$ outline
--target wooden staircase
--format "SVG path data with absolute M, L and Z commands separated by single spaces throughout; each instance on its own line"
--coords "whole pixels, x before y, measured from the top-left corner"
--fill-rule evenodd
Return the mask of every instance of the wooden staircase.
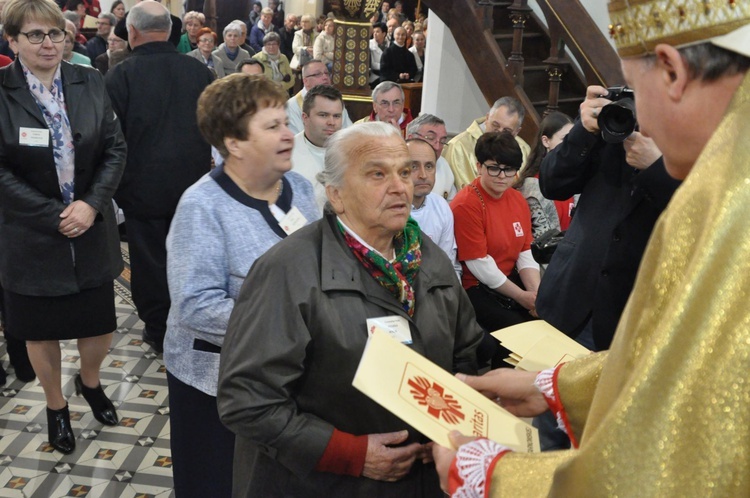
M 509 95 L 517 98 L 526 106 L 527 114 L 521 134 L 530 144 L 535 140 L 540 120 L 547 112 L 559 110 L 575 118 L 588 85 L 595 84 L 606 86 L 623 84 L 617 55 L 599 29 L 577 0 L 534 0 L 544 14 L 545 22 L 539 19 L 528 5 L 529 0 L 499 1 L 477 0 L 422 0 L 450 29 L 467 63 L 485 98 L 490 105 L 498 98 Z M 574 57 L 578 65 L 571 63 Z

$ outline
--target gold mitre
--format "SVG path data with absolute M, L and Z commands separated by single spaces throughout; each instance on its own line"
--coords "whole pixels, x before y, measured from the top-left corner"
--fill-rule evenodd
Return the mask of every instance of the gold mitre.
M 750 25 L 750 0 L 611 0 L 608 6 L 611 20 L 609 32 L 621 57 L 636 57 L 652 53 L 657 44 L 665 43 L 678 48 L 710 40 L 740 30 L 724 48 L 747 55 L 750 55 Z

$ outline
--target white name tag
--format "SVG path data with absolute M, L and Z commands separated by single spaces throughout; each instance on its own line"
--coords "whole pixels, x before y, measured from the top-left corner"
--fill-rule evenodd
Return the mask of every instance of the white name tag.
M 371 318 L 367 319 L 367 324 L 368 336 L 373 335 L 377 329 L 387 333 L 393 338 L 405 344 L 410 344 L 413 342 L 408 321 L 402 316 L 394 315 L 396 316 L 390 316 Z
M 19 131 L 19 144 L 22 145 L 38 147 L 48 147 L 50 142 L 50 131 L 47 129 L 41 128 L 35 128 L 21 127 Z
M 288 213 L 283 217 L 279 223 L 279 225 L 286 234 L 289 235 L 306 225 L 307 221 L 303 214 L 299 211 L 297 207 L 292 207 Z

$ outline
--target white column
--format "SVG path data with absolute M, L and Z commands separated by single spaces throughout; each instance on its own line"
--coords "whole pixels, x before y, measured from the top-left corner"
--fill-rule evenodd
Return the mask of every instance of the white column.
M 425 59 L 424 83 L 421 108 L 422 112 L 436 115 L 445 121 L 449 134 L 457 134 L 466 129 L 474 119 L 486 115 L 489 107 L 469 69 L 449 29 L 431 10 L 428 17 L 428 29 Z

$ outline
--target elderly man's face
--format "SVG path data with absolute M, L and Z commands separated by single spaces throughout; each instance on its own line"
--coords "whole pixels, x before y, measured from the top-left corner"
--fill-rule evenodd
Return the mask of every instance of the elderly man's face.
M 369 140 L 352 144 L 349 155 L 350 162 L 346 170 L 341 187 L 327 186 L 327 193 L 334 210 L 352 230 L 370 244 L 392 237 L 404 228 L 409 216 L 413 193 L 413 185 L 411 175 L 411 159 L 404 141 L 398 136 L 390 136 L 379 141 Z
M 516 136 L 520 130 L 519 115 L 516 113 L 512 113 L 508 107 L 505 106 L 501 106 L 495 110 L 488 113 L 486 121 L 486 132 L 494 132 L 507 131 Z
M 124 50 L 126 47 L 127 42 L 121 38 L 117 36 L 114 32 L 110 32 L 108 39 L 108 47 L 109 51 Z
M 448 140 L 448 136 L 446 128 L 444 125 L 436 124 L 425 124 L 420 126 L 416 134 L 416 138 L 420 138 L 428 142 L 433 148 L 438 157 L 441 155 L 442 151 Z
M 326 65 L 320 62 L 314 62 L 312 63 L 308 63 L 304 68 L 304 72 L 303 83 L 305 88 L 309 90 L 318 85 L 325 85 L 330 86 L 331 84 L 330 75 L 326 66 Z
M 378 95 L 377 100 L 373 102 L 373 108 L 376 115 L 380 121 L 389 122 L 400 119 L 403 112 L 404 102 L 399 88 L 395 87 L 385 92 L 382 92 Z
M 288 15 L 284 23 L 284 25 L 287 31 L 292 31 L 295 27 L 297 23 L 297 17 L 293 15 Z
M 103 38 L 107 38 L 111 30 L 112 26 L 109 20 L 105 18 L 96 20 L 97 30 L 97 35 Z
M 302 116 L 305 132 L 305 136 L 310 142 L 319 147 L 323 147 L 328 138 L 341 129 L 343 119 L 343 103 L 339 100 L 334 100 L 321 96 L 316 96 L 309 115 L 303 112 Z
M 393 19 L 388 20 L 387 25 L 389 35 L 390 34 L 392 34 L 394 30 L 398 25 L 398 21 L 396 19 L 392 18 Z
M 430 144 L 420 140 L 415 140 L 407 143 L 412 163 L 412 178 L 414 185 L 414 199 L 423 198 L 431 192 L 435 183 L 436 171 L 436 155 L 434 150 Z

